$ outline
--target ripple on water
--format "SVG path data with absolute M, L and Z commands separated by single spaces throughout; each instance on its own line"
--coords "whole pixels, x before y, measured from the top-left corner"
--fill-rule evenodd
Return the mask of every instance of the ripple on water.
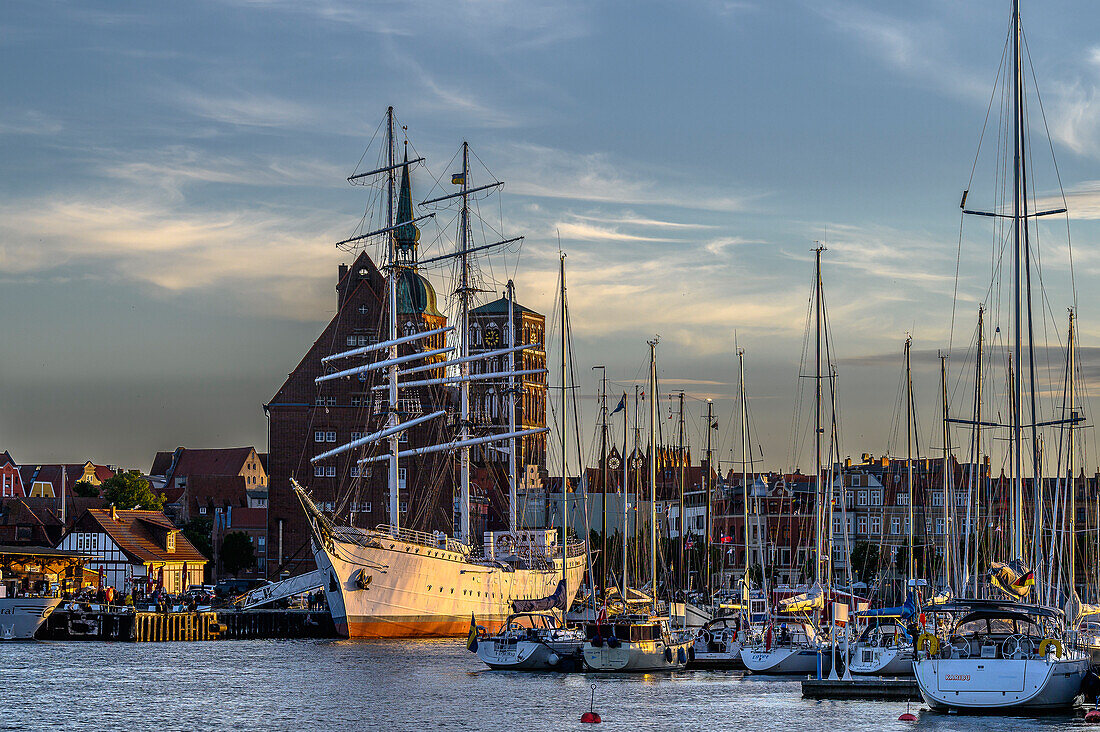
M 736 672 L 684 672 L 643 676 L 528 674 L 489 671 L 457 640 L 405 641 L 241 641 L 197 643 L 125 644 L 71 642 L 0 644 L 4 683 L 0 690 L 0 729 L 201 730 L 223 729 L 262 730 L 534 730 L 593 729 L 578 720 L 587 709 L 591 684 L 596 684 L 596 709 L 605 719 L 599 730 L 683 729 L 688 730 L 786 730 L 808 727 L 821 732 L 909 729 L 932 730 L 1049 730 L 1081 725 L 1068 716 L 1031 719 L 960 717 L 922 712 L 916 724 L 896 721 L 907 705 L 893 702 L 838 702 L 802 700 L 797 680 L 745 676 Z

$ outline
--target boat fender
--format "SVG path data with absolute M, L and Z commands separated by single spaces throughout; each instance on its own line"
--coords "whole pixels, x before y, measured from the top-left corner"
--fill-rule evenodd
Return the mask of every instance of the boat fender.
M 935 656 L 940 648 L 939 640 L 935 635 L 928 633 L 922 633 L 919 637 L 916 646 L 917 651 L 926 650 L 929 656 Z M 927 644 L 927 649 L 925 647 Z
M 696 655 L 694 646 L 689 646 L 687 650 L 688 660 L 694 662 Z
M 547 660 L 550 666 L 557 666 L 561 660 L 560 656 L 556 653 L 552 653 L 548 656 Z
M 621 643 L 617 637 L 612 635 L 607 638 L 607 646 L 610 648 L 619 648 L 621 645 Z
M 1061 658 L 1064 653 L 1064 648 L 1062 642 L 1055 638 L 1047 638 L 1042 641 L 1039 646 L 1039 657 L 1046 657 L 1050 646 L 1053 645 L 1055 649 L 1055 654 L 1057 658 Z
M 671 648 L 666 647 L 664 653 L 664 657 L 667 663 L 673 663 L 673 653 Z
M 591 646 L 598 648 L 603 647 L 604 643 L 603 639 L 597 634 L 591 640 Z
M 687 654 L 684 648 L 682 647 L 677 650 L 677 659 L 678 663 L 682 665 L 687 662 Z

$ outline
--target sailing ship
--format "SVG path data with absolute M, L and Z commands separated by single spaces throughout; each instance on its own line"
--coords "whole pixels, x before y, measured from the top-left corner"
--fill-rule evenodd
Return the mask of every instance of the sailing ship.
M 411 195 L 410 169 L 424 158 L 397 160 L 394 108 L 386 112 L 385 158 L 377 169 L 353 176 L 355 180 L 374 179 L 383 182 L 384 227 L 340 242 L 344 245 L 380 241 L 386 261 L 386 339 L 322 358 L 326 371 L 315 382 L 342 378 L 362 378 L 385 369 L 385 382 L 372 388 L 386 397 L 385 422 L 372 432 L 313 457 L 314 463 L 346 453 L 360 454 L 359 465 L 387 462 L 389 523 L 370 529 L 335 523 L 297 481 L 291 481 L 308 520 L 316 566 L 326 576 L 325 591 L 337 631 L 347 637 L 463 636 L 473 617 L 488 625 L 504 624 L 517 608 L 566 610 L 576 594 L 586 566 L 585 543 L 570 540 L 566 522 L 559 537 L 555 529 L 521 529 L 517 517 L 515 441 L 547 429 L 515 430 L 513 397 L 508 432 L 474 436 L 470 427 L 470 381 L 487 379 L 507 381 L 514 398 L 517 377 L 546 370 L 516 371 L 514 353 L 540 344 L 518 344 L 514 317 L 510 317 L 508 347 L 471 355 L 469 337 L 470 303 L 476 290 L 470 279 L 472 253 L 522 240 L 522 236 L 474 247 L 471 243 L 471 196 L 503 186 L 501 181 L 471 186 L 469 144 L 462 143 L 461 170 L 450 179 L 460 190 L 425 201 L 420 206 L 459 203 L 457 251 L 435 259 L 457 260 L 459 327 L 398 327 L 398 299 L 435 300 L 418 269 L 414 251 L 419 237 L 417 223 L 436 214 L 415 215 Z M 401 460 L 439 452 L 457 456 L 460 482 L 456 498 L 458 518 L 455 534 L 417 531 L 401 525 Z M 509 529 L 486 533 L 482 552 L 475 551 L 470 530 L 470 447 L 494 443 L 509 443 Z M 402 434 L 419 425 L 457 416 L 457 433 L 437 444 L 403 447 Z M 424 388 L 445 389 L 445 396 L 418 416 L 401 419 L 406 409 L 401 393 Z M 471 373 L 471 363 L 507 359 L 508 370 Z M 456 395 L 459 407 L 455 416 L 449 403 Z M 452 344 L 434 348 L 449 334 Z M 357 364 L 338 370 L 335 364 Z
M 1071 641 L 1066 615 L 1050 583 L 1043 581 L 1044 562 L 1034 563 L 1039 572 L 1027 567 L 1024 535 L 1028 520 L 1024 508 L 1024 429 L 1032 431 L 1034 515 L 1030 523 L 1034 531 L 1033 558 L 1041 557 L 1042 481 L 1038 428 L 1047 425 L 1071 426 L 1081 418 L 1074 412 L 1041 425 L 1037 411 L 1031 304 L 1030 218 L 1066 213 L 1066 208 L 1029 212 L 1026 129 L 1023 72 L 1023 34 L 1018 0 L 1013 0 L 1010 36 L 1012 73 L 1012 142 L 1011 164 L 1012 212 L 967 210 L 965 193 L 962 212 L 1012 221 L 1013 329 L 1014 338 L 1010 424 L 980 423 L 972 426 L 1009 427 L 1012 463 L 1009 561 L 991 564 L 989 578 L 990 589 L 1001 598 L 971 596 L 925 607 L 930 619 L 918 641 L 914 672 L 923 698 L 933 709 L 996 712 L 1066 708 L 1076 703 L 1090 660 Z M 1028 385 L 1031 424 L 1025 424 L 1022 359 L 1026 344 L 1030 362 Z M 1071 613 L 1076 610 L 1075 578 L 1070 574 L 1068 598 L 1064 605 Z

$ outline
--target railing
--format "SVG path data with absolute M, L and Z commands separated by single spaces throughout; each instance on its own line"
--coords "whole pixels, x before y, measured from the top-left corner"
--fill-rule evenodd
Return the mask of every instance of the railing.
M 398 528 L 384 524 L 376 527 L 372 534 L 376 537 L 390 538 L 410 543 L 437 549 L 444 549 L 464 555 L 470 554 L 470 548 L 452 537 L 440 534 L 435 534 L 403 528 Z

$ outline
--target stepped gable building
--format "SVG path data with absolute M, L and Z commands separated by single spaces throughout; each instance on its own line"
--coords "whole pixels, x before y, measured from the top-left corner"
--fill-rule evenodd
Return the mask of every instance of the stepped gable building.
M 358 459 L 388 454 L 386 441 L 313 464 L 311 457 L 383 428 L 388 417 L 388 395 L 373 388 L 384 383 L 385 373 L 381 370 L 315 384 L 315 377 L 363 363 L 359 358 L 321 364 L 322 357 L 387 340 L 386 278 L 364 250 L 351 265 L 339 265 L 336 313 L 264 409 L 269 420 L 269 484 L 267 560 L 268 576 L 293 575 L 314 568 L 308 525 L 290 482 L 292 477 L 309 490 L 318 506 L 340 523 L 371 527 L 389 522 L 386 461 L 358 464 Z M 452 530 L 455 510 L 451 461 L 443 461 L 441 453 L 400 460 L 399 475 L 401 525 L 415 530 Z M 398 337 L 443 328 L 448 321 L 438 309 L 435 289 L 416 267 L 419 232 L 414 223 L 395 229 Z M 429 386 L 402 390 L 398 407 L 402 421 L 439 409 L 454 410 L 456 400 L 447 388 Z M 450 414 L 402 432 L 401 448 L 435 443 L 452 438 L 458 428 Z M 402 171 L 396 220 L 412 219 L 411 185 L 407 166 Z M 445 347 L 445 334 L 436 334 L 398 347 L 399 355 Z M 442 368 L 417 373 L 414 380 L 442 377 Z

